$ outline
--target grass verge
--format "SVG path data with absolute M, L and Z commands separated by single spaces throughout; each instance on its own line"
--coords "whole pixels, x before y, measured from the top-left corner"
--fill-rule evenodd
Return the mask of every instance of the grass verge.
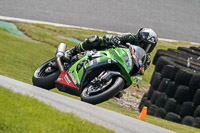
M 90 36 L 95 34 L 101 36 L 107 33 L 101 32 L 88 30 L 84 30 L 73 28 L 69 28 L 57 27 L 46 25 L 16 23 L 17 27 L 22 30 L 25 34 L 32 38 L 24 38 L 11 34 L 4 30 L 0 28 L 0 61 L 1 59 L 0 66 L 0 74 L 25 82 L 30 83 L 31 85 L 32 75 L 36 68 L 46 61 L 54 56 L 57 46 L 59 42 L 63 42 L 67 43 L 69 49 L 76 44 L 67 39 L 71 37 L 76 38 L 82 41 L 86 38 Z M 178 132 L 199 132 L 199 129 L 194 128 L 170 122 L 157 118 L 149 116 L 148 115 L 146 121 L 153 124 Z M 99 106 L 121 113 L 138 119 L 139 113 L 137 112 L 131 111 L 123 108 L 115 104 L 115 103 L 112 99 L 108 101 L 98 105 Z M 162 41 L 159 41 L 156 49 L 176 48 L 179 46 L 183 46 L 187 47 L 192 45 L 190 44 L 180 42 L 174 43 Z M 142 87 L 149 86 L 149 83 L 154 67 L 152 64 L 145 73 L 144 79 L 141 85 Z M 65 95 L 72 96 L 58 91 L 57 92 L 57 88 L 52 91 Z M 152 58 L 154 57 L 156 50 L 152 54 Z M 77 96 L 73 98 L 79 99 Z
M 92 123 L 85 120 L 81 119 L 73 114 L 63 113 L 57 110 L 52 107 L 45 104 L 35 99 L 20 94 L 14 93 L 11 91 L 0 87 L 0 98 L 1 96 L 0 105 L 0 132 L 3 133 L 51 133 L 49 132 L 56 133 L 92 133 L 96 132 L 99 133 L 106 132 L 110 133 L 114 132 L 103 127 Z

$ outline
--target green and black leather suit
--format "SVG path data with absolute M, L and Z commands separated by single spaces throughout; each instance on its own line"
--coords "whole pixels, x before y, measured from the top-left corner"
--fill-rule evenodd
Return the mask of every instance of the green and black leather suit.
M 77 53 L 78 51 L 81 52 L 87 50 L 92 50 L 94 49 L 99 50 L 104 49 L 110 45 L 116 45 L 117 47 L 117 43 L 119 43 L 123 45 L 126 45 L 124 44 L 129 43 L 134 45 L 138 45 L 137 38 L 136 36 L 131 34 L 132 33 L 127 33 L 129 34 L 119 35 L 121 36 L 109 35 L 104 35 L 102 39 L 101 37 L 95 35 L 91 36 L 88 38 L 82 43 L 77 46 L 75 46 L 76 48 Z M 116 42 L 119 41 L 121 42 Z
M 129 43 L 133 45 L 139 46 L 138 40 L 137 36 L 130 33 L 126 33 L 128 34 L 118 35 L 119 36 L 113 35 L 104 35 L 102 39 L 101 37 L 95 35 L 91 36 L 88 38 L 83 42 L 72 48 L 68 51 L 67 52 L 67 56 L 72 56 L 76 55 L 76 54 L 84 51 L 96 49 L 96 50 L 100 50 L 104 49 L 109 48 L 110 45 L 115 45 L 116 47 L 119 43 L 120 44 L 125 46 L 126 43 Z M 147 59 L 144 65 L 144 69 L 145 69 L 150 65 L 151 59 L 149 52 L 148 54 L 147 52 Z

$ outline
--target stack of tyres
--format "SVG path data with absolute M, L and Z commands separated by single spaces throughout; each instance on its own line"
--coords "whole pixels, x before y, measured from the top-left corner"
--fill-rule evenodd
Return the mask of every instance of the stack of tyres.
M 198 128 L 200 128 L 200 47 L 193 47 L 187 48 L 183 47 L 179 47 L 176 49 L 158 50 L 153 60 L 153 64 L 155 65 L 155 69 L 152 76 L 150 83 L 151 85 L 147 93 L 145 93 L 138 108 L 141 111 L 144 105 L 148 107 L 148 112 L 147 110 L 148 115 L 156 116 L 160 118 Z

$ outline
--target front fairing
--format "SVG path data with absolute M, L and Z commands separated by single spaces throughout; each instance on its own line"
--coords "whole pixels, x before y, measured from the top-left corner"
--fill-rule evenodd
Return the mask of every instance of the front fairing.
M 146 60 L 146 52 L 140 47 L 132 45 L 130 45 L 129 49 L 130 49 L 133 59 L 133 61 L 137 68 L 139 68 L 144 65 L 144 64 Z
M 134 75 L 130 75 L 130 73 L 133 67 L 135 60 L 132 56 L 130 49 L 126 48 L 112 48 L 102 51 L 89 51 L 79 60 L 70 67 L 68 71 L 69 71 L 71 78 L 75 80 L 76 84 L 81 87 L 82 82 L 85 80 L 85 75 L 87 75 L 89 70 L 97 69 L 103 67 L 104 67 L 107 65 L 113 65 L 113 67 L 118 67 L 120 72 L 124 78 L 126 82 L 126 86 L 128 86 L 132 84 L 132 82 L 135 82 L 134 77 Z
M 132 71 L 131 72 L 131 76 L 132 74 L 131 78 L 135 85 L 138 85 L 139 81 L 141 81 L 142 80 L 144 75 L 142 74 L 141 76 L 140 71 L 139 73 L 141 67 L 144 67 L 144 63 L 146 62 L 146 52 L 141 47 L 133 45 L 130 45 L 129 48 L 131 52 L 133 60 L 133 62 L 134 66 Z M 134 70 L 134 74 L 133 72 Z

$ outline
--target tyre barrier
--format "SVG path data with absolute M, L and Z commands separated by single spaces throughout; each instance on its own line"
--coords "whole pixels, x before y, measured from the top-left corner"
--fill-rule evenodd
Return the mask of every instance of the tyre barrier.
M 144 106 L 147 106 L 148 108 L 147 114 L 178 123 L 179 123 L 198 128 L 200 128 L 200 47 L 191 47 L 189 48 L 181 47 L 176 48 L 178 49 L 158 50 L 152 62 L 155 66 L 155 69 L 152 75 L 150 82 L 150 87 L 147 93 L 143 97 L 138 108 L 139 108 L 140 112 Z

